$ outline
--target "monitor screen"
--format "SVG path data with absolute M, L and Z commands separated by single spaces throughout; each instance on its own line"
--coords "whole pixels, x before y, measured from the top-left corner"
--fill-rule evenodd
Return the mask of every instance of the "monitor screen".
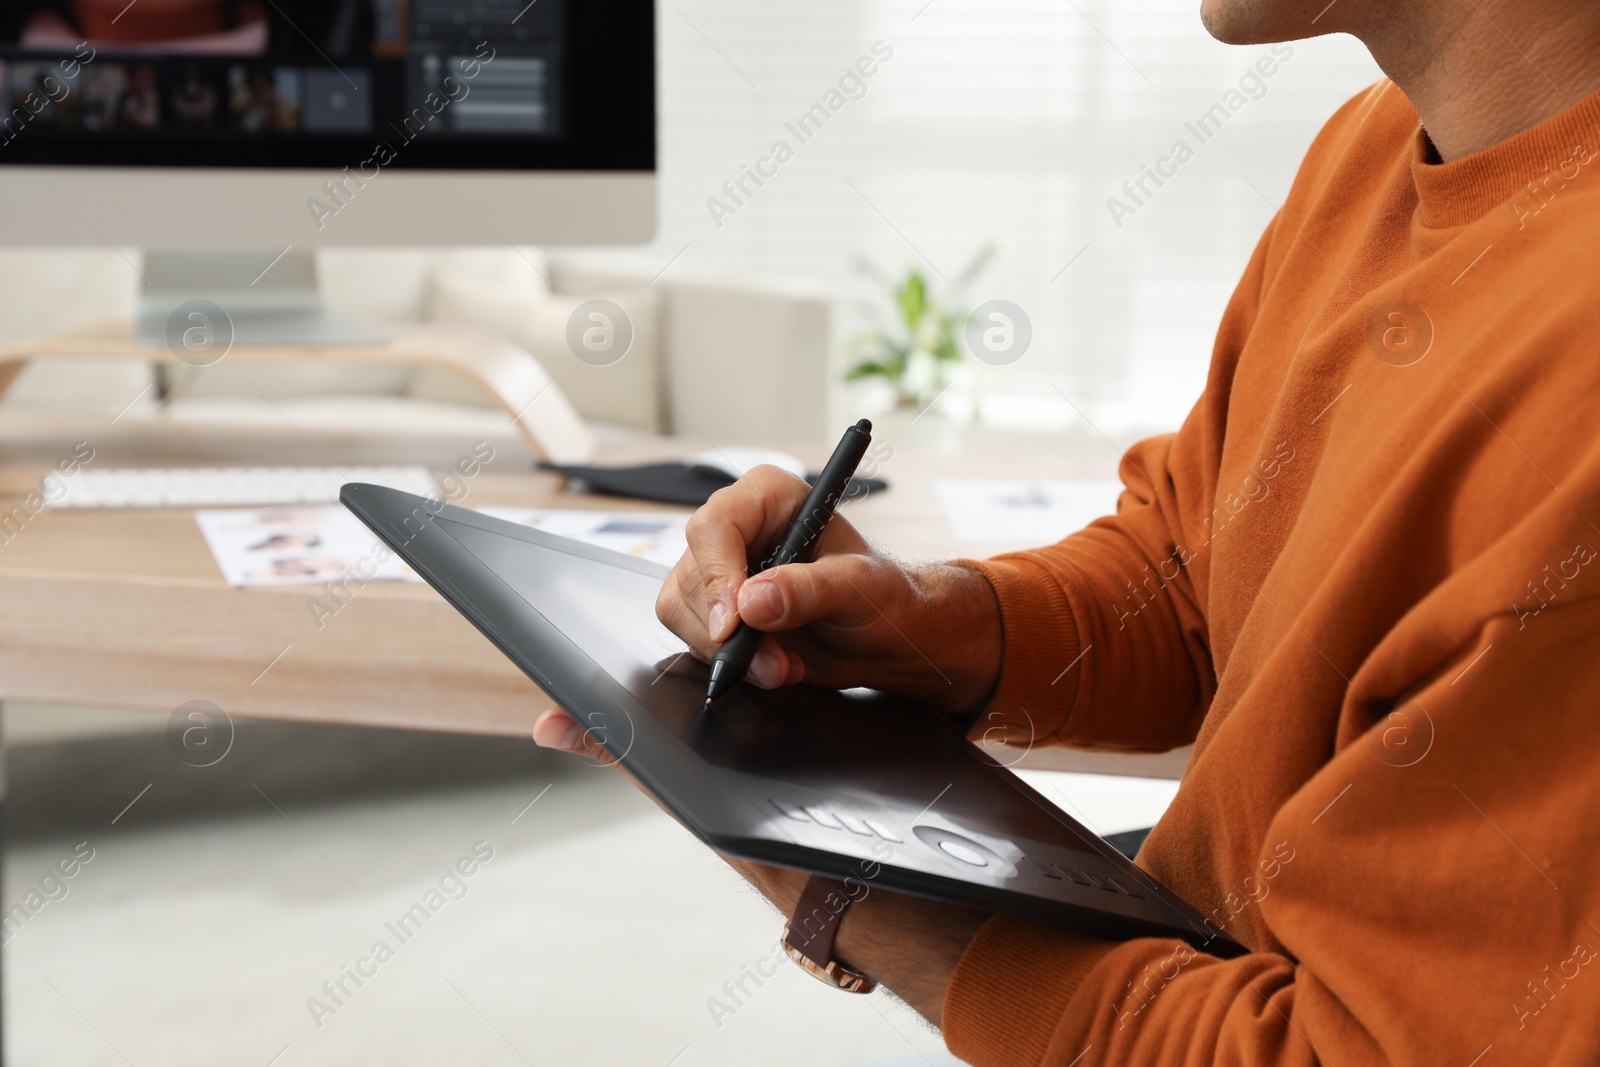
M 135 0 L 9 0 L 0 9 L 0 162 L 59 165 L 267 167 L 448 169 L 649 171 L 654 169 L 654 76 L 652 3 L 643 0 Z

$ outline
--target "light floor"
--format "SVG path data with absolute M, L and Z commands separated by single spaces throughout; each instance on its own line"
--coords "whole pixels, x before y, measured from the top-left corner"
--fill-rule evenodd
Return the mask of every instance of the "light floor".
M 886 996 L 851 997 L 831 992 L 787 963 L 735 1001 L 724 988 L 773 951 L 781 920 L 718 860 L 614 774 L 513 741 L 240 721 L 232 751 L 217 765 L 197 770 L 176 759 L 160 726 L 125 736 L 40 737 L 28 726 L 43 712 L 8 711 L 8 799 L 3 906 L 48 900 L 4 947 L 6 1064 L 10 1067 L 170 1067 L 348 1065 L 635 1065 L 653 1067 L 951 1064 L 937 1035 Z M 1170 799 L 1175 783 L 1050 774 L 1048 781 L 1103 833 L 1149 824 Z M 403 942 L 388 926 L 419 901 L 436 908 Z M 458 882 L 442 875 L 475 849 L 491 857 Z M 46 876 L 75 850 L 93 857 L 64 882 Z M 381 939 L 393 957 L 361 964 Z M 359 966 L 370 975 L 358 985 L 343 970 Z

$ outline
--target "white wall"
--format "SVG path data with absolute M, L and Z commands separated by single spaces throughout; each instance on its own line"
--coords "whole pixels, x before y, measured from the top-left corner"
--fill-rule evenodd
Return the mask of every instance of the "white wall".
M 991 421 L 1065 427 L 1073 418 L 1057 387 L 1109 432 L 1174 424 L 1198 395 L 1221 309 L 1254 243 L 1286 191 L 1300 156 L 1327 115 L 1380 74 L 1359 44 L 1345 37 L 1303 42 L 1213 139 L 1202 146 L 1183 126 L 1229 90 L 1267 48 L 1226 48 L 1203 33 L 1193 0 L 819 0 L 801 5 L 719 0 L 671 0 L 660 5 L 663 215 L 660 237 L 643 258 L 673 271 L 769 272 L 828 280 L 846 295 L 871 295 L 851 263 L 862 254 L 891 269 L 919 265 L 931 274 L 953 275 L 985 243 L 998 241 L 1004 253 L 974 295 L 1009 298 L 1028 311 L 1035 329 L 1034 351 L 1008 368 L 980 368 Z M 859 100 L 851 101 L 803 146 L 783 125 L 819 99 L 879 39 L 894 50 Z M 1147 204 L 1115 226 L 1105 202 L 1183 136 L 1197 153 Z M 706 202 L 782 137 L 796 148 L 795 157 L 718 228 Z

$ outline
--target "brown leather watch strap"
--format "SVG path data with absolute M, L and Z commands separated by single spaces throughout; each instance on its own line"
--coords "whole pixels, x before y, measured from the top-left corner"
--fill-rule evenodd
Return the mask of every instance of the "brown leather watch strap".
M 788 946 L 802 952 L 811 959 L 823 965 L 833 959 L 833 948 L 839 925 L 851 899 L 846 885 L 841 881 L 821 875 L 812 875 L 804 888 L 786 930 L 784 940 Z
M 789 955 L 796 963 L 819 979 L 845 991 L 864 993 L 871 992 L 877 984 L 866 976 L 850 969 L 834 958 L 834 945 L 843 916 L 854 899 L 847 883 L 822 875 L 813 875 L 806 884 L 784 933 L 783 943 Z

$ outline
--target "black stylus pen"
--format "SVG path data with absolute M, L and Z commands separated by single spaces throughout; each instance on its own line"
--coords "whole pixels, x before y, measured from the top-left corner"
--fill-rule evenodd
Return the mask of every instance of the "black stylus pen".
M 806 561 L 844 494 L 871 440 L 871 422 L 863 418 L 846 431 L 772 555 L 759 568 L 757 572 L 791 563 Z M 745 677 L 763 634 L 741 621 L 712 658 L 706 702 L 708 706 Z

